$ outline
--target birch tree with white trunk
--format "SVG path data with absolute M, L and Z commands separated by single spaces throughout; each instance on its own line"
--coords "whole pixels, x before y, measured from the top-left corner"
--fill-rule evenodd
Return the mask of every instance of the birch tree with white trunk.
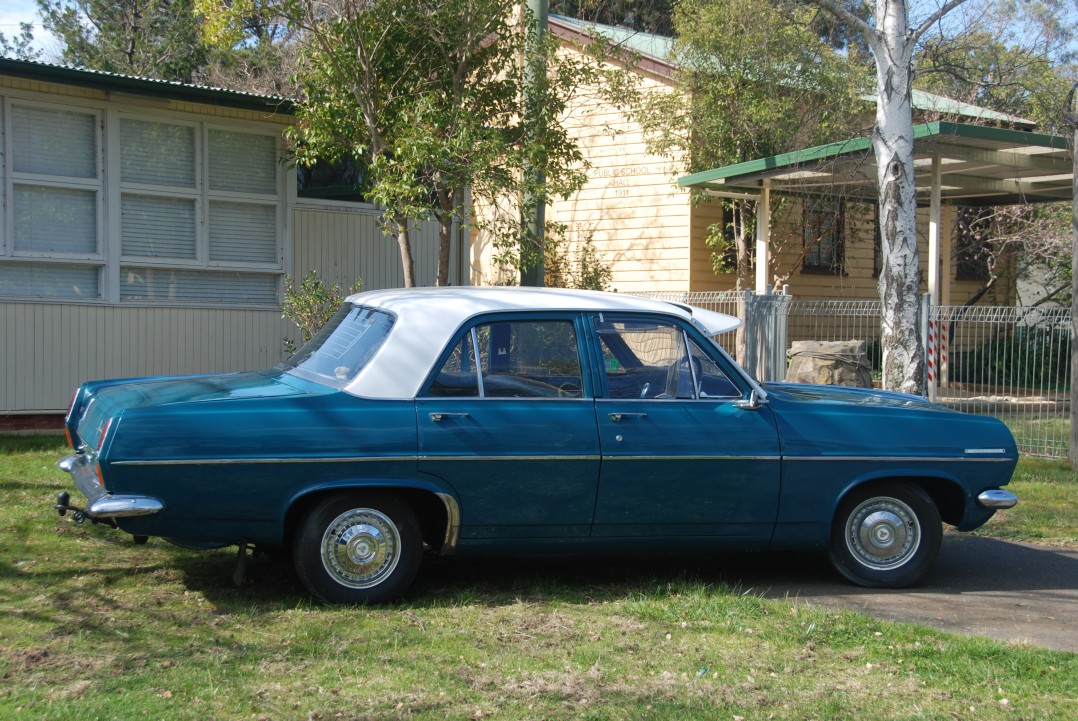
M 882 323 L 883 385 L 888 389 L 919 394 L 924 392 L 924 355 L 920 331 L 920 276 L 917 238 L 912 105 L 913 57 L 919 41 L 928 32 L 938 28 L 942 18 L 968 0 L 950 0 L 932 5 L 916 23 L 911 22 L 912 3 L 908 0 L 863 0 L 873 11 L 867 22 L 850 12 L 837 0 L 812 0 L 815 4 L 839 18 L 862 35 L 875 61 L 877 85 L 877 109 L 872 141 L 877 166 L 882 254 L 882 267 L 879 278 L 879 291 L 884 310 Z

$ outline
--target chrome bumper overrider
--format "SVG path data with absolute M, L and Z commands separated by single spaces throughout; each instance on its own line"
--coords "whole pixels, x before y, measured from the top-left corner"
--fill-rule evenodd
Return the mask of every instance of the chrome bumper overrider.
M 92 466 L 92 461 L 86 454 L 74 454 L 66 457 L 57 464 L 60 469 L 70 474 L 76 485 L 89 501 L 86 509 L 69 508 L 82 513 L 88 518 L 112 518 L 142 516 L 155 514 L 164 510 L 163 501 L 153 497 L 137 495 L 111 495 L 98 483 L 97 476 Z
M 977 496 L 977 504 L 981 507 L 987 509 L 1008 509 L 1015 506 L 1018 500 L 1016 495 L 1012 492 L 1000 489 L 986 490 Z

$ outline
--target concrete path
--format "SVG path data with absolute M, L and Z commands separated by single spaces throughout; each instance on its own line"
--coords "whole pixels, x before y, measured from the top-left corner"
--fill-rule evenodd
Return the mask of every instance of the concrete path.
M 946 534 L 940 556 L 927 580 L 917 588 L 898 590 L 879 590 L 854 587 L 827 573 L 825 563 L 810 563 L 798 570 L 784 569 L 774 558 L 756 568 L 728 569 L 725 575 L 729 583 L 737 577 L 741 586 L 752 587 L 767 597 L 792 599 L 828 607 L 857 610 L 879 618 L 920 623 L 951 632 L 984 635 L 1001 641 L 1024 643 L 1078 653 L 1078 552 L 958 534 Z
M 1078 552 L 947 532 L 939 558 L 925 581 L 915 589 L 879 590 L 855 587 L 841 578 L 821 553 L 778 553 L 683 554 L 652 556 L 552 556 L 514 559 L 461 557 L 427 560 L 412 592 L 421 599 L 424 594 L 437 594 L 454 585 L 478 583 L 509 587 L 512 583 L 547 576 L 569 584 L 621 583 L 631 579 L 658 584 L 685 577 L 720 583 L 763 596 L 861 612 L 883 619 L 920 623 L 950 632 L 982 635 L 1005 642 L 1022 643 L 1078 653 Z

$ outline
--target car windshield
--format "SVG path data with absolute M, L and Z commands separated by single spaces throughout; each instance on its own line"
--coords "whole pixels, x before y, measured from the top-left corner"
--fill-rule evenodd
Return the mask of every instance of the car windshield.
M 391 314 L 371 308 L 345 304 L 318 333 L 286 362 L 285 367 L 291 372 L 314 381 L 340 388 L 352 380 L 370 361 L 386 339 L 394 322 L 394 318 Z

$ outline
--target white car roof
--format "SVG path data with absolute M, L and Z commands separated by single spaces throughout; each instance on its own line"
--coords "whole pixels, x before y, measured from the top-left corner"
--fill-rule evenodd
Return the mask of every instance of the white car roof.
M 657 312 L 684 318 L 707 335 L 716 335 L 737 328 L 741 321 L 732 316 L 689 306 L 624 294 L 576 290 L 506 287 L 436 287 L 369 291 L 349 296 L 348 302 L 391 312 L 396 316 L 395 326 L 376 356 L 344 389 L 353 395 L 376 398 L 413 398 L 446 345 L 461 325 L 473 317 L 490 312 L 537 311 L 547 310 L 629 312 L 638 311 Z

